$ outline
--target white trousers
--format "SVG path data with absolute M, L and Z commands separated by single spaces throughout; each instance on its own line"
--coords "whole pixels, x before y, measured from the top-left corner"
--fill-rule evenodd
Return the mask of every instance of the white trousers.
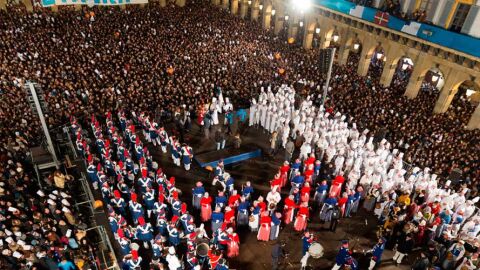
M 397 262 L 399 264 L 401 264 L 401 262 L 405 256 L 406 254 L 401 253 L 397 251 L 395 251 L 395 253 L 393 257 L 393 260 Z
M 343 266 L 341 265 L 335 264 L 332 269 L 333 270 L 338 270 Z
M 375 268 L 376 262 L 377 261 L 372 260 L 371 259 L 370 264 L 368 270 L 373 270 L 374 266 Z

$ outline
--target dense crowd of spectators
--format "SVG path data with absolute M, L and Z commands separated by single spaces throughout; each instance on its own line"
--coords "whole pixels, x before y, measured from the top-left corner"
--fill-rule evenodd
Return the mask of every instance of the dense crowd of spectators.
M 9 7 L 9 11 L 0 13 L 0 113 L 2 118 L 1 143 L 5 149 L 37 143 L 38 122 L 30 112 L 22 86 L 28 79 L 42 85 L 49 110 L 45 116 L 50 127 L 65 124 L 71 115 L 80 116 L 94 112 L 104 113 L 111 108 L 123 108 L 172 114 L 184 104 L 194 111 L 207 102 L 216 87 L 220 87 L 224 95 L 230 97 L 236 107 L 247 107 L 249 98 L 257 95 L 261 81 L 274 84 L 302 82 L 304 94 L 320 94 L 324 79 L 318 70 L 318 51 L 307 51 L 287 44 L 271 33 L 262 29 L 258 23 L 242 20 L 224 11 L 213 9 L 210 5 L 192 1 L 184 8 L 160 8 L 155 3 L 142 8 L 130 5 L 125 11 L 114 8 L 88 9 L 78 12 L 68 7 L 61 7 L 57 14 L 44 9 L 28 14 L 20 7 Z M 356 73 L 357 66 L 354 62 L 344 66 L 335 66 L 328 107 L 348 115 L 357 126 L 376 132 L 382 131 L 395 148 L 405 151 L 406 160 L 416 165 L 431 167 L 434 172 L 446 176 L 455 168 L 463 169 L 463 176 L 470 181 L 478 180 L 480 132 L 463 130 L 474 108 L 464 97 L 456 98 L 447 113 L 433 115 L 433 109 L 438 93 L 421 92 L 416 99 L 410 100 L 398 94 L 401 90 L 381 87 L 375 78 L 361 78 Z M 349 61 L 357 61 L 353 55 Z

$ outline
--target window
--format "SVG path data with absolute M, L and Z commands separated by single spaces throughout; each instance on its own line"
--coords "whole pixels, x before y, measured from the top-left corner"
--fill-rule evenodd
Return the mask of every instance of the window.
M 427 13 L 430 12 L 434 1 L 432 0 L 422 0 L 422 3 L 421 1 L 419 9 L 422 10 L 426 11 Z
M 458 4 L 458 6 L 453 19 L 451 23 L 450 29 L 451 31 L 460 32 L 462 28 L 468 14 L 470 10 L 471 6 L 467 4 Z

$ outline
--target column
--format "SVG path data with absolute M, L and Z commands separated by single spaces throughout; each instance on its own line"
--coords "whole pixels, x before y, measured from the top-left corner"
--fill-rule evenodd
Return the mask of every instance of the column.
M 30 0 L 21 0 L 21 2 L 25 5 L 27 12 L 33 12 L 33 8 L 32 1 Z
M 165 0 L 159 0 L 160 6 L 161 7 L 166 7 L 167 3 L 167 1 Z
M 458 90 L 459 83 L 463 81 L 462 79 L 463 77 L 460 71 L 451 69 L 446 78 L 445 83 L 436 102 L 434 109 L 434 113 L 443 113 L 447 111 L 454 97 Z
M 6 10 L 6 6 L 7 2 L 6 0 L 0 0 L 0 10 Z
M 262 25 L 264 29 L 270 29 L 271 25 L 272 9 L 272 5 L 269 1 L 265 1 L 264 8 L 262 15 Z
M 347 63 L 349 54 L 352 47 L 355 42 L 355 38 L 350 29 L 350 27 L 347 28 L 347 33 L 345 38 L 342 38 L 342 44 L 339 49 L 338 56 L 338 62 L 340 65 L 344 65 Z
M 229 8 L 229 3 L 230 5 L 229 0 L 222 0 L 222 8 L 228 10 Z
M 248 5 L 249 7 L 247 0 L 242 0 L 241 3 L 240 12 L 240 16 L 243 20 L 246 16 L 248 11 Z
M 212 0 L 212 2 L 211 0 L 212 4 L 216 6 L 220 4 L 220 0 Z
M 367 75 L 372 56 L 374 52 L 374 49 L 376 45 L 375 37 L 371 34 L 367 34 L 364 38 L 362 44 L 362 50 L 360 56 L 357 72 L 360 76 L 365 76 Z
M 428 54 L 421 52 L 414 63 L 413 71 L 410 78 L 404 95 L 410 99 L 416 98 L 420 90 L 422 84 L 424 80 L 426 74 L 430 68 L 434 67 L 434 63 L 428 60 Z
M 294 38 L 296 43 L 297 39 L 297 36 L 299 24 L 299 20 L 297 16 L 295 15 L 293 15 L 289 18 L 290 22 L 288 29 L 288 38 Z
M 260 12 L 259 7 L 259 0 L 254 0 L 252 3 L 251 20 L 253 21 L 257 21 L 259 16 L 259 10 Z
M 231 5 L 230 10 L 231 8 L 231 14 L 236 15 L 238 12 L 238 4 L 239 6 L 238 0 L 231 0 Z
M 471 117 L 468 123 L 467 128 L 468 130 L 479 129 L 480 129 L 480 105 L 478 105 Z
M 380 84 L 384 87 L 389 87 L 393 78 L 395 72 L 398 64 L 399 59 L 403 56 L 402 53 L 403 53 L 400 46 L 393 42 L 388 42 L 389 46 L 385 53 L 386 57 L 386 61 L 384 65 L 384 70 L 383 68 L 382 74 L 380 78 Z
M 314 35 L 315 35 L 316 23 L 315 19 L 311 16 L 307 16 L 305 20 L 305 24 L 304 26 L 305 28 L 303 40 L 303 48 L 307 50 L 311 49 Z
M 274 34 L 277 34 L 283 29 L 284 25 L 284 11 L 279 6 L 278 10 L 276 10 L 274 26 Z
M 177 6 L 182 7 L 186 6 L 185 5 L 185 0 L 176 0 L 176 2 L 175 2 Z

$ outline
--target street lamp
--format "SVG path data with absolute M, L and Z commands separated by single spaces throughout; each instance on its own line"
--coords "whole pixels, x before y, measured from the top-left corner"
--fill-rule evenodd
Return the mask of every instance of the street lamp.
M 248 0 L 248 5 L 251 5 L 252 3 L 252 1 L 250 0 Z
M 380 52 L 379 52 L 377 54 L 376 53 L 377 59 L 381 59 L 383 56 L 384 55 Z
M 354 50 L 358 50 L 360 46 L 360 44 L 356 43 L 353 45 Z
M 333 41 L 336 42 L 338 41 L 339 37 L 339 36 L 335 34 L 333 37 Z
M 300 21 L 299 24 L 300 27 L 303 27 L 304 24 L 303 21 Z
M 287 15 L 285 15 L 285 21 L 288 21 L 289 20 L 289 16 Z
M 271 10 L 271 15 L 274 16 L 275 16 L 276 10 L 274 9 Z
M 318 27 L 315 29 L 315 33 L 318 34 L 320 33 L 320 28 Z
M 259 10 L 263 10 L 263 5 L 261 3 L 259 6 Z

